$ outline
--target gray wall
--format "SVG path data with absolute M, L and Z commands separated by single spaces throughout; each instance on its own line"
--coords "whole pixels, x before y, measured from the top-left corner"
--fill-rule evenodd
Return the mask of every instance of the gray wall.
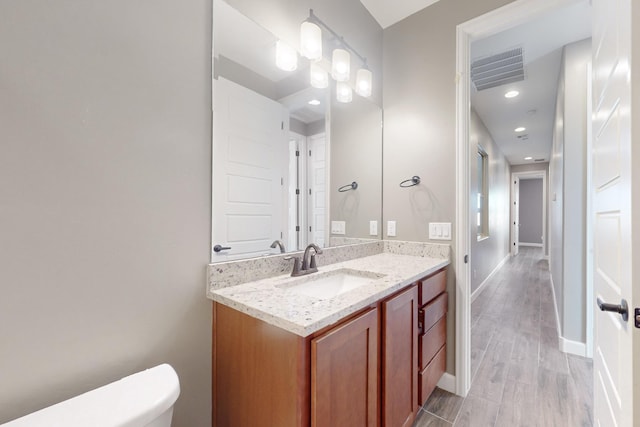
M 550 189 L 551 193 L 550 224 L 550 264 L 561 329 L 560 333 L 565 339 L 584 343 L 586 339 L 585 299 L 586 240 L 586 157 L 587 119 L 587 80 L 586 67 L 591 58 L 591 40 L 588 39 L 565 46 L 558 90 L 556 120 L 550 167 Z
M 384 145 L 383 220 L 397 220 L 397 240 L 428 241 L 428 222 L 454 222 L 456 205 L 455 194 L 456 170 L 455 149 L 456 116 L 455 103 L 456 25 L 511 2 L 507 0 L 447 0 L 438 2 L 385 29 L 383 41 L 384 45 Z M 449 270 L 448 289 L 450 293 L 447 338 L 450 344 L 447 353 L 447 371 L 454 374 L 455 342 L 455 262 Z M 419 175 L 422 179 L 421 186 L 402 190 L 397 184 L 413 175 Z M 456 255 L 455 240 L 451 240 L 453 261 Z
M 542 245 L 543 241 L 543 178 L 535 179 L 521 179 L 519 189 L 519 220 L 520 224 L 519 233 L 519 243 L 529 243 Z
M 330 200 L 330 220 L 346 221 L 346 237 L 375 238 L 383 235 L 380 221 L 382 210 L 382 109 L 373 103 L 354 95 L 353 102 L 346 104 L 334 102 L 331 107 L 330 130 L 330 149 L 331 179 L 329 184 Z M 358 187 L 355 191 L 337 192 L 338 187 L 354 182 L 358 182 Z M 378 236 L 369 236 L 369 223 L 372 219 L 378 221 Z
M 211 181 L 211 102 L 210 63 L 211 2 L 206 0 L 170 1 L 82 1 L 7 0 L 0 2 L 0 226 L 0 282 L 3 286 L 0 301 L 0 423 L 166 361 L 177 369 L 182 391 L 175 410 L 174 426 L 210 426 L 211 303 L 205 298 L 205 267 L 209 260 Z
M 510 198 L 510 166 L 478 115 L 472 109 L 470 119 L 470 145 L 469 149 L 470 161 L 470 218 L 475 219 L 477 210 L 478 170 L 477 153 L 479 144 L 488 155 L 488 237 L 478 241 L 475 227 L 471 227 L 471 254 L 470 258 L 471 288 L 473 293 L 491 273 L 509 254 L 509 242 L 510 228 L 509 224 Z

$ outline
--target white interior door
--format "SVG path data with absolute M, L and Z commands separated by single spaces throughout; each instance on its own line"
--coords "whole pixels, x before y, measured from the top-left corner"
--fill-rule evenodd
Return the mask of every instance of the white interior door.
M 222 261 L 269 253 L 272 240 L 284 238 L 286 219 L 283 208 L 288 204 L 283 192 L 287 188 L 288 166 L 288 110 L 278 103 L 221 77 L 214 84 L 213 193 L 213 221 L 212 230 L 213 242 L 212 261 Z M 216 244 L 228 249 L 215 251 Z
M 633 220 L 631 198 L 632 178 L 631 171 L 631 85 L 630 78 L 631 0 L 593 0 L 593 136 L 592 161 L 592 207 L 594 257 L 593 262 L 593 283 L 595 296 L 606 303 L 619 304 L 625 299 L 629 305 L 629 310 L 633 311 L 632 274 L 633 263 L 631 237 Z M 617 313 L 594 310 L 594 426 L 638 426 L 640 421 L 634 418 L 634 380 L 640 377 L 634 369 L 633 341 L 635 332 L 632 313 L 628 322 Z
M 520 226 L 519 213 L 519 198 L 520 178 L 516 176 L 512 178 L 512 237 L 511 254 L 514 256 L 519 253 L 519 230 Z
M 325 228 L 326 208 L 326 187 L 327 183 L 326 176 L 326 151 L 325 134 L 321 133 L 308 138 L 308 147 L 310 151 L 308 166 L 309 175 L 308 182 L 310 190 L 309 205 L 309 242 L 313 242 L 322 247 L 326 246 L 326 232 Z

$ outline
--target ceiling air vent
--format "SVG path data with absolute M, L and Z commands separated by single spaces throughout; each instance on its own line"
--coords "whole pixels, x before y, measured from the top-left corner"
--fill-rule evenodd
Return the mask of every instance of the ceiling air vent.
M 515 137 L 521 141 L 524 141 L 529 139 L 529 135 L 527 134 L 523 134 L 522 135 L 518 135 Z
M 538 158 L 533 160 L 535 161 L 533 162 L 543 162 L 546 160 L 543 158 Z
M 471 79 L 478 91 L 500 86 L 506 84 L 524 80 L 524 69 L 523 52 L 522 48 L 517 48 L 495 55 L 475 60 L 471 65 Z

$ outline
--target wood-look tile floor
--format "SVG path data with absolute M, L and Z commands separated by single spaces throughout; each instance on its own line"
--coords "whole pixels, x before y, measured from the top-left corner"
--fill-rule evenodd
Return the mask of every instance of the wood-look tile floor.
M 534 426 L 539 427 L 571 427 L 592 426 L 592 360 L 560 352 L 548 265 L 540 248 L 522 247 L 517 257 L 512 257 L 494 276 L 471 306 L 471 388 L 466 399 L 437 388 L 421 410 L 414 427 L 449 427 L 453 426 L 502 427 Z

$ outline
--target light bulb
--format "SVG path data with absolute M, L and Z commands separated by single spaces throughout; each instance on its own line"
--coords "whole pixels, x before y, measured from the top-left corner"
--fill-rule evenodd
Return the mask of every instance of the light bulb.
M 334 49 L 332 56 L 332 78 L 339 82 L 344 82 L 349 80 L 350 76 L 350 56 L 349 52 L 343 49 Z
M 322 33 L 320 27 L 313 23 L 308 21 L 306 21 L 301 24 L 300 35 L 300 42 L 301 54 L 307 58 L 314 61 L 322 58 Z
M 337 101 L 344 103 L 348 103 L 352 101 L 352 90 L 348 83 L 342 82 L 338 82 L 336 85 L 336 97 Z
M 325 88 L 328 86 L 329 80 L 327 71 L 326 71 L 316 63 L 310 63 L 310 83 L 312 87 L 319 88 Z
M 297 52 L 293 48 L 282 41 L 278 40 L 276 44 L 276 66 L 281 69 L 285 71 L 292 71 L 296 70 L 297 66 Z
M 370 97 L 372 93 L 372 75 L 371 71 L 365 68 L 362 68 L 357 71 L 356 76 L 356 93 L 363 97 Z

